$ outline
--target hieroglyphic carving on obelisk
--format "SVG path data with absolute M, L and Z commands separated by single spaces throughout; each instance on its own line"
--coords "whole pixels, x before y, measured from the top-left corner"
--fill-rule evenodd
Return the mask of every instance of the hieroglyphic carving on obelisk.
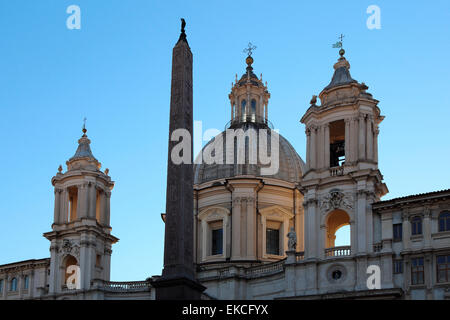
M 190 163 L 174 164 L 171 158 L 172 148 L 180 142 L 171 140 L 172 133 L 177 129 L 186 129 L 192 138 L 193 126 L 193 118 L 192 55 L 184 29 L 185 23 L 183 19 L 181 36 L 173 49 L 171 93 L 170 110 L 169 143 L 167 181 L 165 235 L 164 263 L 163 278 L 175 278 L 180 276 L 194 279 L 193 236 L 193 179 L 192 156 L 192 142 Z

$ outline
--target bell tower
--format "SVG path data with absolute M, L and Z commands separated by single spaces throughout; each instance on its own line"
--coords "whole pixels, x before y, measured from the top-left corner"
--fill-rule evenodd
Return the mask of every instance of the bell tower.
M 83 135 L 78 141 L 78 147 L 74 156 L 67 161 L 67 171 L 63 173 L 63 167 L 59 166 L 57 175 L 51 179 L 55 194 L 54 217 L 51 231 L 43 234 L 51 243 L 50 248 L 51 256 L 50 269 L 49 294 L 59 294 L 74 290 L 87 290 L 91 288 L 94 280 L 110 281 L 110 274 L 111 246 L 119 240 L 111 235 L 110 218 L 110 197 L 114 183 L 108 174 L 110 170 L 100 171 L 101 165 L 93 155 L 90 148 L 90 141 L 86 134 L 87 130 L 83 126 Z
M 368 86 L 353 79 L 350 74 L 350 65 L 344 56 L 345 52 L 341 47 L 340 56 L 334 67 L 334 72 L 331 82 L 318 94 L 322 104 L 318 105 L 317 96 L 312 96 L 311 105 L 301 119 L 301 123 L 305 124 L 307 139 L 307 152 L 306 171 L 302 178 L 301 187 L 304 194 L 305 222 L 305 258 L 313 260 L 344 255 L 355 256 L 363 256 L 373 252 L 374 225 L 370 203 L 377 201 L 389 191 L 378 168 L 378 140 L 379 126 L 384 118 L 380 113 L 377 100 L 367 91 Z M 335 232 L 343 225 L 350 225 L 350 243 L 345 247 L 339 248 L 335 247 Z

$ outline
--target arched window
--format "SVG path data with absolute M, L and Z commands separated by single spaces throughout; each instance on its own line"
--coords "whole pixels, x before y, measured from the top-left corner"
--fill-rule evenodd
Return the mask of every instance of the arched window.
M 10 291 L 17 291 L 17 278 L 14 277 L 11 281 L 10 286 Z
M 79 289 L 79 272 L 78 263 L 76 258 L 70 255 L 69 255 L 65 257 L 63 264 L 64 268 L 63 281 L 63 288 L 64 286 L 70 289 Z
M 421 235 L 422 233 L 422 218 L 418 216 L 414 217 L 413 217 L 411 221 L 411 231 L 412 235 Z
M 351 238 L 350 217 L 344 210 L 336 209 L 329 214 L 326 220 L 325 256 L 335 256 L 350 255 L 351 253 L 350 247 L 351 243 L 350 238 Z M 338 245 L 336 245 L 336 240 L 338 240 Z M 336 237 L 339 236 L 339 239 Z
M 242 100 L 241 105 L 241 119 L 245 121 L 246 115 L 246 100 L 244 100 L 246 99 Z
M 252 99 L 251 104 L 251 115 L 252 121 L 253 123 L 256 119 L 256 100 L 254 99 Z
M 450 212 L 442 212 L 439 216 L 438 220 L 439 222 L 439 232 L 441 232 L 450 231 Z
M 29 287 L 29 277 L 27 274 L 24 278 L 24 282 L 23 287 L 24 289 L 28 289 Z

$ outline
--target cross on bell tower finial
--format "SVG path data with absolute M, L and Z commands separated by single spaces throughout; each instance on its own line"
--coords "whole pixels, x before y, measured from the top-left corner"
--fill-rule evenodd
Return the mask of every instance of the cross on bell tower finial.
M 340 48 L 339 53 L 342 58 L 345 53 L 345 50 L 343 48 L 343 39 L 345 36 L 341 33 L 342 34 L 338 37 L 339 41 L 332 45 L 333 48 Z
M 250 42 L 248 43 L 248 47 L 243 50 L 243 52 L 248 54 L 248 56 L 251 56 L 253 52 L 257 47 L 255 46 Z

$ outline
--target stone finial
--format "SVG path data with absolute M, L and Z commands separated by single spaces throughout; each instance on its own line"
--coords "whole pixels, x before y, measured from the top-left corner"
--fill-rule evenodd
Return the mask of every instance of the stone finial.
M 109 169 L 107 167 L 104 172 L 106 176 L 107 174 L 107 177 L 109 173 Z
M 313 95 L 311 100 L 310 102 L 311 106 L 316 106 L 317 100 L 317 95 Z
M 360 89 L 363 91 L 361 92 L 365 92 L 368 88 L 368 87 L 363 81 L 360 86 Z
M 60 173 L 61 174 L 63 169 L 62 165 L 59 165 L 58 169 L 58 173 Z

